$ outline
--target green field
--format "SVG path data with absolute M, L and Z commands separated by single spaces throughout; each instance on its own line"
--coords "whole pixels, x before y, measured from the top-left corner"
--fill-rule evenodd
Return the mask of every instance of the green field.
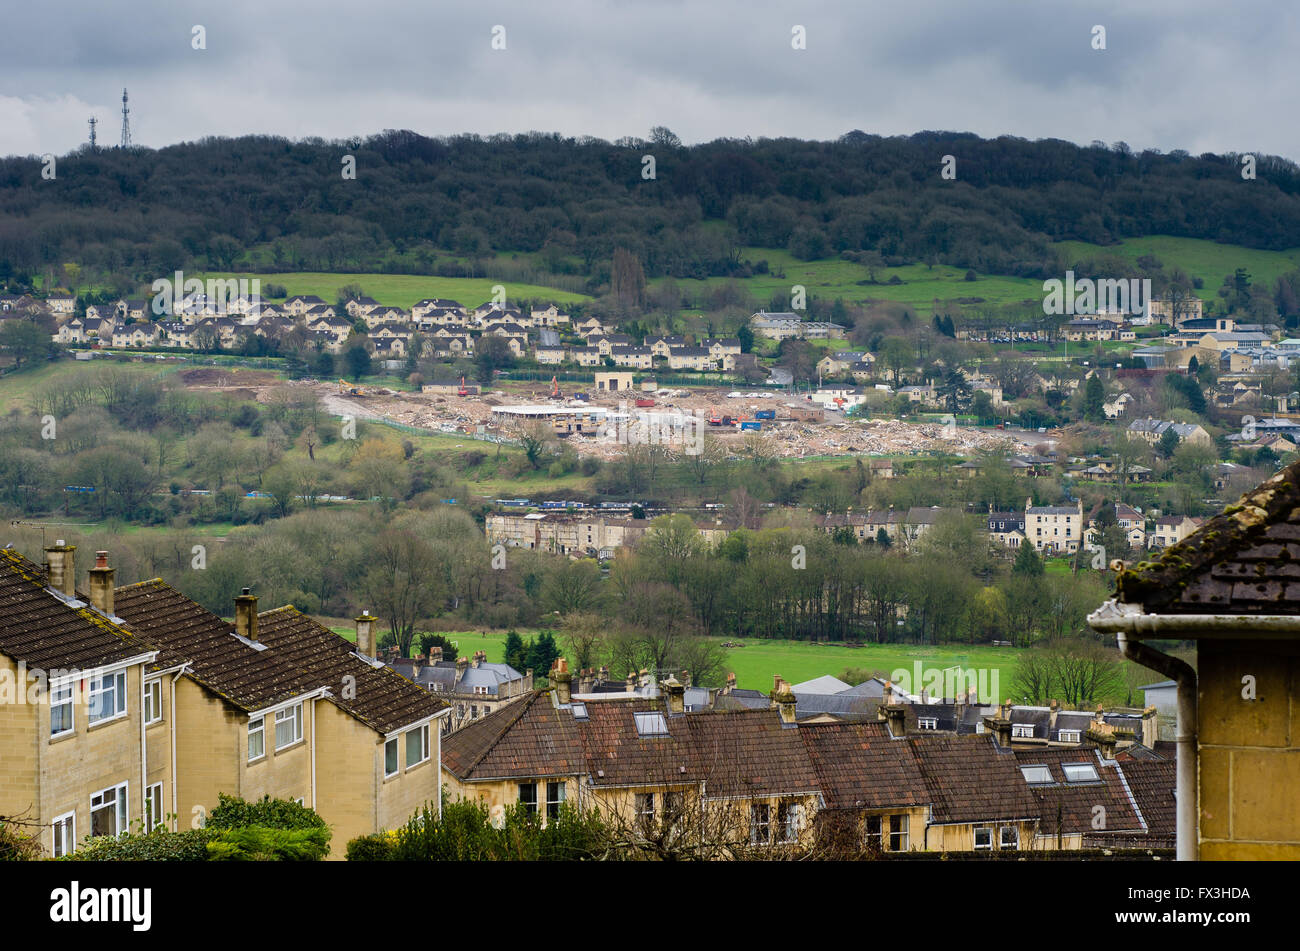
M 1107 254 L 1131 260 L 1145 254 L 1154 254 L 1163 264 L 1166 272 L 1177 266 L 1194 278 L 1201 277 L 1205 286 L 1197 293 L 1202 299 L 1213 298 L 1225 275 L 1231 274 L 1236 267 L 1244 267 L 1250 273 L 1253 286 L 1270 288 L 1275 279 L 1288 271 L 1300 268 L 1300 248 L 1278 251 L 1259 250 L 1198 239 L 1164 236 L 1152 236 L 1125 240 L 1118 245 L 1105 247 L 1072 241 L 1060 242 L 1054 246 L 1073 259 L 1082 259 Z
M 1042 282 L 1034 279 L 978 274 L 975 281 L 965 281 L 966 269 L 947 266 L 918 264 L 877 270 L 875 284 L 871 284 L 866 266 L 836 258 L 802 262 L 784 250 L 750 247 L 742 250 L 742 259 L 755 263 L 765 259 L 771 272 L 737 281 L 761 307 L 775 295 L 787 295 L 794 284 L 804 284 L 808 294 L 826 300 L 841 298 L 847 303 L 885 301 L 908 305 L 925 314 L 932 313 L 934 301 L 957 301 L 975 306 L 1042 302 Z M 1212 297 L 1226 275 L 1238 267 L 1246 267 L 1255 285 L 1267 288 L 1283 273 L 1300 267 L 1300 250 L 1267 251 L 1197 239 L 1163 236 L 1130 239 L 1114 246 L 1102 246 L 1072 240 L 1053 244 L 1070 262 L 1111 255 L 1131 261 L 1144 254 L 1155 254 L 1167 272 L 1177 267 L 1204 281 L 1201 297 Z M 727 284 L 732 279 L 719 277 L 700 280 L 679 279 L 674 282 L 686 294 L 699 294 Z M 891 285 L 887 282 L 895 276 L 903 283 Z
M 260 279 L 264 290 L 267 283 L 282 285 L 290 295 L 316 295 L 331 305 L 335 304 L 337 288 L 350 284 L 359 284 L 365 294 L 385 305 L 409 309 L 417 301 L 428 298 L 448 298 L 472 308 L 491 298 L 493 285 L 501 283 L 506 287 L 507 303 L 520 299 L 527 299 L 565 304 L 577 303 L 590 299 L 583 295 L 538 285 L 517 283 L 486 278 L 449 278 L 419 275 L 398 275 L 367 273 L 288 272 L 264 274 L 254 273 L 212 273 L 196 275 L 202 280 L 215 279 Z

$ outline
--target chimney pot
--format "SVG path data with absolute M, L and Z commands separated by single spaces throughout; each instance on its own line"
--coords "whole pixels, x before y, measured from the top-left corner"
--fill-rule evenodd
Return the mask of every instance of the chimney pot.
M 102 614 L 110 616 L 114 615 L 114 570 L 108 566 L 108 551 L 97 551 L 95 565 L 88 573 L 90 602 Z

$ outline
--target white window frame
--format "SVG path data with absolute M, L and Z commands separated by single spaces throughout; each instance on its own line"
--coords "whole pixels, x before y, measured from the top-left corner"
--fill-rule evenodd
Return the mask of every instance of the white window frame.
M 275 712 L 275 748 L 276 752 L 290 747 L 302 741 L 303 737 L 303 703 L 296 703 Z M 280 743 L 281 725 L 293 723 L 293 735 L 288 741 Z
M 566 800 L 567 794 L 567 784 L 562 780 L 557 781 L 548 781 L 546 785 L 546 819 L 557 818 Z
M 162 687 L 160 679 L 155 679 L 146 683 L 143 690 L 145 715 L 144 722 L 146 726 L 163 721 L 162 704 Z
M 918 718 L 918 729 L 923 730 L 928 730 L 932 731 L 938 729 L 938 722 L 937 718 L 927 717 Z
M 751 845 L 772 845 L 772 812 L 770 804 L 765 803 L 751 803 L 750 822 L 750 839 Z
M 1081 730 L 1060 730 L 1058 733 L 1058 738 L 1060 742 L 1077 743 L 1081 741 Z
M 795 802 L 779 802 L 777 808 L 776 826 L 775 830 L 777 844 L 784 844 L 797 843 L 803 824 L 802 817 L 803 807 L 801 803 Z
M 76 816 L 75 811 L 70 811 L 54 818 L 52 822 L 52 855 L 57 858 L 75 851 L 76 845 Z
M 163 800 L 162 796 L 163 788 L 162 781 L 146 787 L 144 802 L 144 813 L 142 817 L 147 832 L 164 825 L 165 817 L 162 811 L 163 807 Z
M 385 778 L 387 779 L 397 775 L 401 772 L 401 760 L 399 742 L 398 736 L 386 740 L 384 746 L 384 760 Z M 389 750 L 391 746 L 392 754 L 393 769 L 390 771 L 388 767 L 389 761 Z
M 1019 831 L 1016 826 L 1007 825 L 999 827 L 999 850 L 1018 850 L 1020 846 L 1019 843 Z M 1007 833 L 1011 834 L 1011 843 L 1007 844 Z
M 96 812 L 105 808 L 111 803 L 116 805 L 116 820 L 117 830 L 115 835 L 119 836 L 129 831 L 129 781 L 99 790 L 90 796 L 90 818 L 92 835 L 94 828 L 94 816 Z M 98 807 L 95 802 L 97 798 L 101 800 Z M 111 793 L 113 798 L 108 798 Z
M 906 813 L 889 815 L 889 831 L 883 834 L 888 835 L 888 851 L 896 851 L 905 852 L 909 851 L 910 839 L 910 816 Z M 894 828 L 896 823 L 901 827 L 898 831 Z M 899 848 L 894 848 L 896 841 L 900 844 Z M 882 823 L 882 832 L 884 831 Z
M 127 715 L 127 675 L 126 668 L 109 672 L 96 674 L 90 678 L 86 696 L 88 715 L 88 726 L 94 726 L 122 718 Z M 97 699 L 102 705 L 102 698 L 111 692 L 104 685 L 110 679 L 115 683 L 111 691 L 116 709 L 106 714 L 102 709 L 96 712 Z
M 636 820 L 639 828 L 645 830 L 652 826 L 655 818 L 655 793 L 636 793 L 635 806 Z
M 1012 724 L 1012 738 L 1033 738 L 1034 734 L 1034 724 Z
M 265 757 L 266 753 L 265 740 L 265 716 L 249 720 L 247 732 L 248 736 L 248 762 L 254 762 Z M 257 754 L 253 755 L 251 746 L 254 735 L 258 735 L 260 749 Z M 253 727 L 256 722 L 257 726 Z
M 993 828 L 986 826 L 976 827 L 973 831 L 973 849 L 978 851 L 981 850 L 993 850 Z M 980 844 L 981 835 L 987 836 L 984 844 Z
M 529 813 L 534 815 L 538 814 L 538 784 L 535 781 L 531 782 L 522 782 L 518 784 L 519 790 L 518 803 L 524 806 Z M 532 793 L 531 800 L 527 799 L 524 794 L 525 789 L 531 787 Z
M 50 723 L 51 739 L 75 733 L 75 682 L 70 680 L 50 687 L 50 698 L 51 718 Z M 67 728 L 55 733 L 55 710 L 67 707 Z M 61 697 L 66 690 L 66 698 Z
M 409 770 L 429 760 L 430 756 L 430 746 L 428 725 L 426 724 L 420 727 L 406 732 L 405 749 L 405 768 Z M 420 757 L 412 762 L 411 756 L 412 750 L 412 740 L 419 738 L 420 748 Z

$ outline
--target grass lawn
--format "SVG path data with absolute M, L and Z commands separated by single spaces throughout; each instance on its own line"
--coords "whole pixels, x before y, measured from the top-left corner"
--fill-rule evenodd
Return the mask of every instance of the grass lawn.
M 502 282 L 486 278 L 447 278 L 421 275 L 357 274 L 319 272 L 265 273 L 211 273 L 196 275 L 205 282 L 208 278 L 260 279 L 264 290 L 268 282 L 284 286 L 289 295 L 315 295 L 334 305 L 338 288 L 348 284 L 359 284 L 366 295 L 374 298 L 384 305 L 409 308 L 417 301 L 428 298 L 447 298 L 455 300 L 468 307 L 474 307 L 491 298 L 493 284 L 505 283 L 508 304 L 517 299 L 532 299 L 564 304 L 571 304 L 590 299 L 582 295 L 539 285 Z

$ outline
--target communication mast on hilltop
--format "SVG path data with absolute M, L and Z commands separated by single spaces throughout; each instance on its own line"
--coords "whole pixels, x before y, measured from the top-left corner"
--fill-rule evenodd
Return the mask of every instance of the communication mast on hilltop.
M 129 121 L 128 97 L 126 88 L 124 88 L 122 100 L 122 118 L 121 147 L 124 149 L 129 148 L 131 144 Z
M 92 117 L 88 119 L 89 129 L 89 146 L 92 152 L 96 149 L 96 130 L 97 118 Z

